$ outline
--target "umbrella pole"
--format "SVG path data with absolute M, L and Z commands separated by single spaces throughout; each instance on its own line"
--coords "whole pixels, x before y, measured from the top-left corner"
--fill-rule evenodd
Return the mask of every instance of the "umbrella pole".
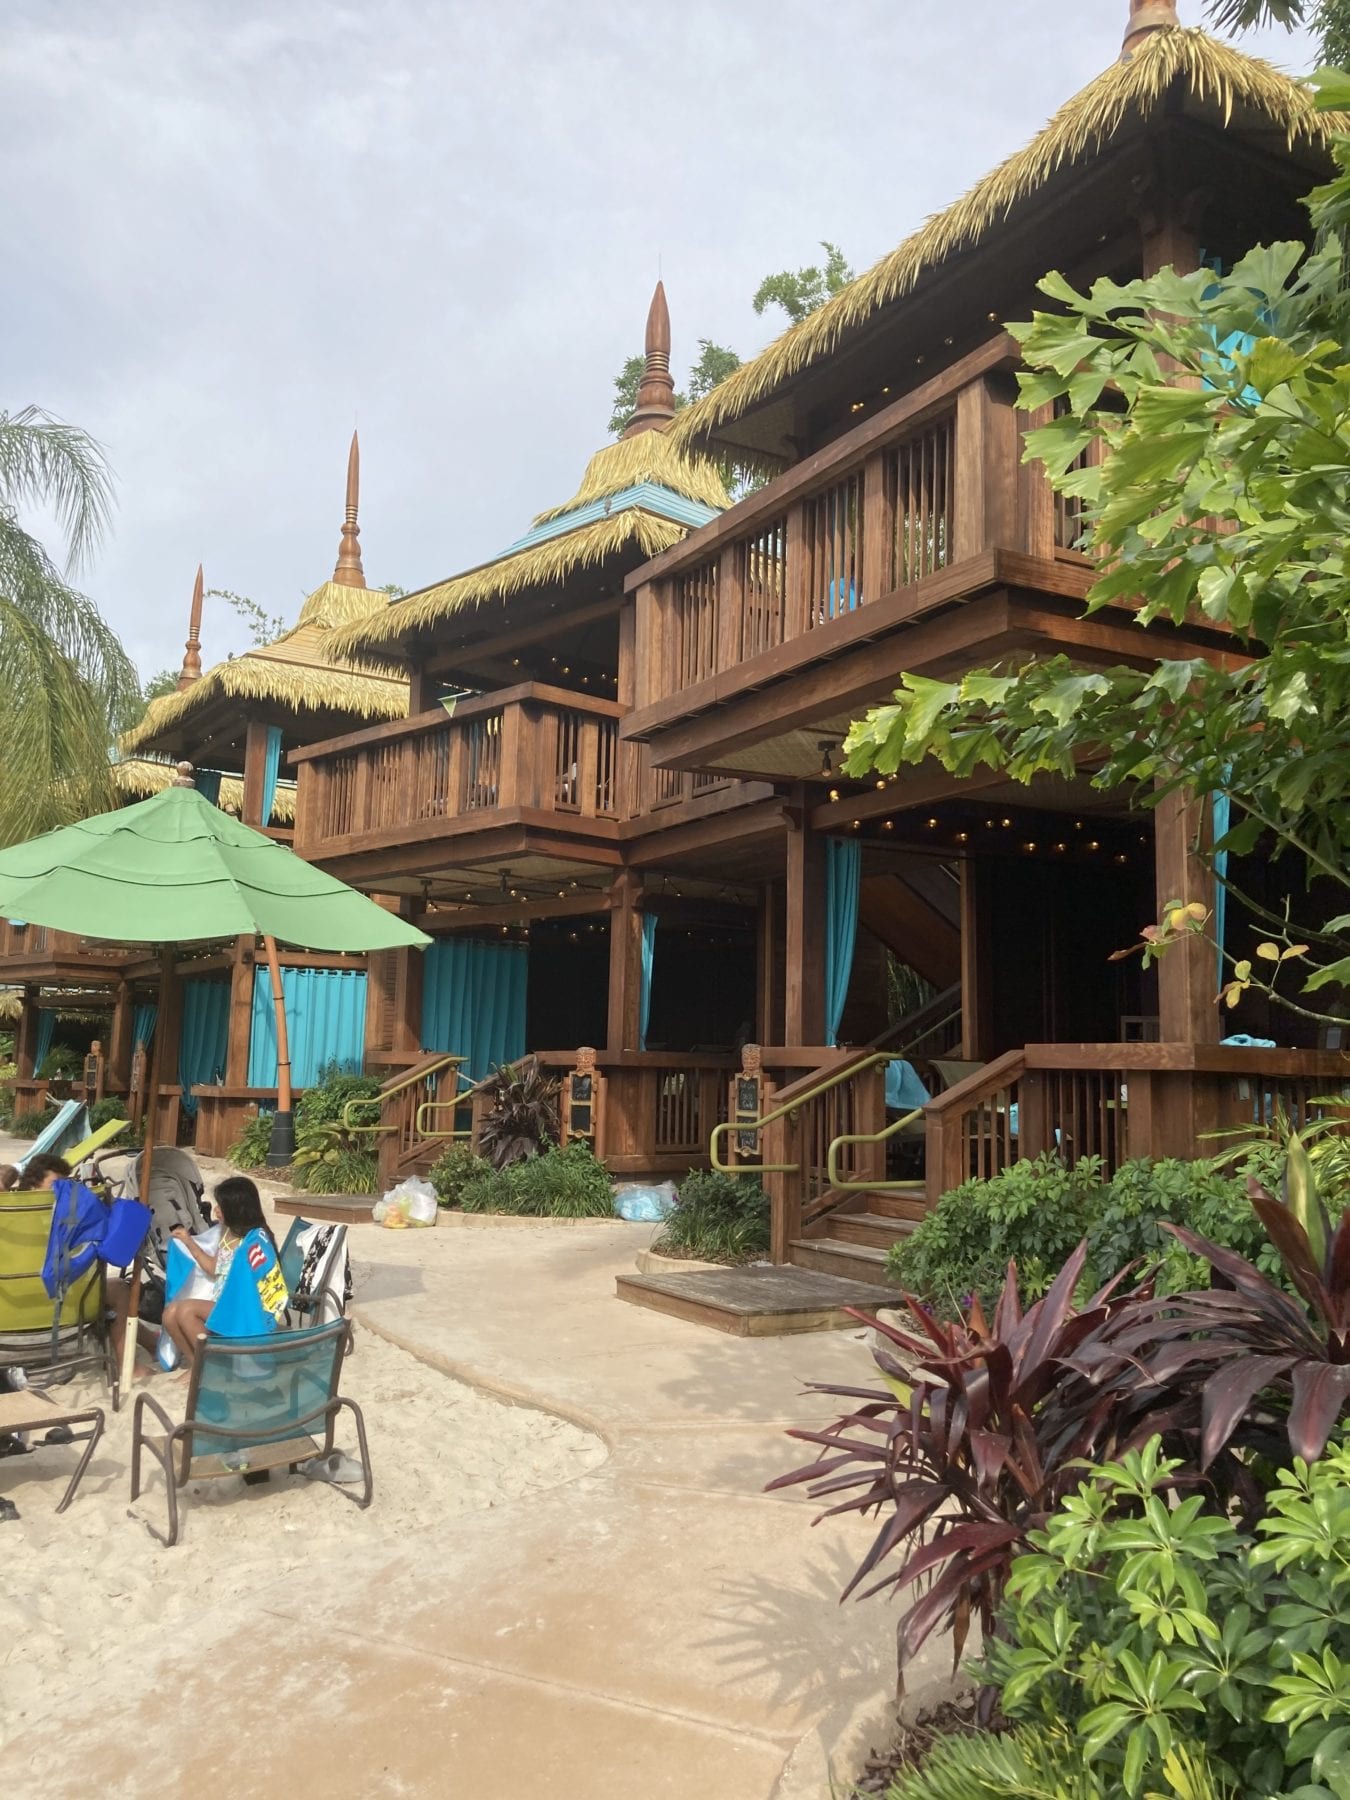
M 280 968 L 275 938 L 266 934 L 263 939 L 270 978 L 275 1021 L 277 1053 L 277 1107 L 274 1117 L 266 1165 L 273 1168 L 286 1167 L 293 1161 L 295 1150 L 295 1127 L 292 1103 L 291 1070 L 287 1024 Z
M 145 1112 L 146 1128 L 141 1163 L 139 1192 L 142 1203 L 149 1204 L 162 1062 L 162 1048 L 167 1031 L 169 991 L 173 973 L 172 953 L 164 948 L 161 952 L 158 1014 L 152 1045 Z M 139 1254 L 134 1259 L 120 1368 L 120 1392 L 129 1396 L 132 1388 L 138 1337 L 143 1260 Z

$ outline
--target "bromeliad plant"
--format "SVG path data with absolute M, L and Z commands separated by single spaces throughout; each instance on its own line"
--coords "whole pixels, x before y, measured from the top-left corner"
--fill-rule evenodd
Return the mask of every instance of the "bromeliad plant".
M 544 1075 L 536 1064 L 503 1065 L 483 1085 L 490 1106 L 479 1131 L 479 1153 L 498 1171 L 541 1152 L 559 1140 L 558 1082 Z

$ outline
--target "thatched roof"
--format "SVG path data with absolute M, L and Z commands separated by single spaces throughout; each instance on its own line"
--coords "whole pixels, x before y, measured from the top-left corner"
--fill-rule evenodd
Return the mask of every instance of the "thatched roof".
M 178 766 L 174 761 L 145 757 L 126 757 L 113 764 L 113 777 L 118 790 L 129 800 L 139 800 L 160 792 L 173 784 Z M 274 826 L 294 825 L 296 813 L 296 790 L 293 782 L 278 782 L 269 823 Z M 222 775 L 217 804 L 226 811 L 241 817 L 243 804 L 243 780 L 236 776 Z
M 810 365 L 832 354 L 883 308 L 911 294 L 925 275 L 959 253 L 975 246 L 1058 173 L 1101 153 L 1125 126 L 1155 114 L 1174 82 L 1181 82 L 1192 101 L 1219 113 L 1227 127 L 1236 112 L 1249 111 L 1283 132 L 1291 149 L 1300 142 L 1321 146 L 1350 123 L 1339 115 L 1318 113 L 1308 86 L 1198 30 L 1177 28 L 1158 31 L 1143 41 L 1129 60 L 1118 61 L 1066 103 L 1034 139 L 805 320 L 792 326 L 762 353 L 733 372 L 717 388 L 678 414 L 669 434 L 672 443 L 687 450 L 715 442 L 720 428 L 745 414 Z
M 555 588 L 580 569 L 597 568 L 627 552 L 637 562 L 659 555 L 731 503 L 714 464 L 674 450 L 664 432 L 654 430 L 610 444 L 591 458 L 577 493 L 565 505 L 540 513 L 528 533 L 499 557 L 451 579 L 402 598 L 334 634 L 333 653 L 357 657 L 387 651 L 416 633 L 430 631 L 459 612 L 537 588 Z
M 296 712 L 327 712 L 373 721 L 406 716 L 409 688 L 404 673 L 391 667 L 354 666 L 333 649 L 335 632 L 388 605 L 385 594 L 328 581 L 307 597 L 296 625 L 274 641 L 214 666 L 185 690 L 152 700 L 142 721 L 123 737 L 121 749 L 130 753 L 151 746 L 167 731 L 188 722 L 214 702 L 226 699 L 241 702 L 269 702 Z

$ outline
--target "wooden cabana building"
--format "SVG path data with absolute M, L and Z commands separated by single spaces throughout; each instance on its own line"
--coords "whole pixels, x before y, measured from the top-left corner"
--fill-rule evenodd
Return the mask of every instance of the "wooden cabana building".
M 776 1258 L 865 1275 L 907 1218 L 964 1176 L 1056 1144 L 1078 1155 L 1193 1154 L 1203 1132 L 1286 1105 L 1296 1117 L 1345 1070 L 1343 1060 L 1244 1001 L 1235 1029 L 1284 1039 L 1274 1050 L 1221 1045 L 1212 950 L 1173 951 L 1155 974 L 1107 961 L 1170 896 L 1207 899 L 1211 884 L 1193 853 L 1202 813 L 1177 803 L 1146 814 L 1079 781 L 1020 786 L 926 768 L 871 785 L 843 781 L 838 752 L 849 723 L 912 671 L 943 675 L 1009 656 L 1069 650 L 1086 665 L 1234 652 L 1223 633 L 1081 618 L 1091 574 L 1074 512 L 1022 458 L 1016 345 L 1001 323 L 1032 313 L 1038 278 L 1055 266 L 1076 283 L 1238 259 L 1254 242 L 1309 234 L 1301 197 L 1330 170 L 1329 131 L 1306 86 L 1180 22 L 1169 0 L 1131 0 L 1121 59 L 1066 104 L 1035 139 L 855 282 L 692 407 L 603 454 L 753 462 L 772 478 L 738 504 L 681 526 L 615 589 L 621 557 L 584 568 L 560 532 L 544 564 L 526 543 L 498 563 L 398 604 L 339 637 L 344 652 L 405 655 L 418 673 L 409 720 L 301 753 L 297 836 L 304 853 L 365 887 L 399 891 L 429 929 L 506 932 L 609 912 L 605 1050 L 612 1076 L 653 1058 L 641 1012 L 656 1007 L 668 894 L 739 908 L 738 952 L 758 1045 L 740 1085 L 719 1095 L 693 1064 L 652 1080 L 653 1107 L 626 1102 L 618 1166 L 666 1166 L 661 1109 L 678 1093 L 704 1152 L 712 1116 L 744 1115 L 743 1158 L 773 1165 Z M 926 1189 L 884 1190 L 885 1048 L 905 1053 L 937 1091 L 932 1058 L 969 1068 L 926 1108 Z M 933 1002 L 886 1037 L 877 960 L 883 948 L 925 982 Z M 657 316 L 644 392 L 668 394 L 668 342 Z M 694 995 L 736 978 L 705 959 L 680 973 Z M 443 682 L 480 690 L 445 717 Z M 575 1044 L 599 1040 L 594 1015 L 577 1008 Z M 391 1009 L 411 1046 L 415 1009 Z

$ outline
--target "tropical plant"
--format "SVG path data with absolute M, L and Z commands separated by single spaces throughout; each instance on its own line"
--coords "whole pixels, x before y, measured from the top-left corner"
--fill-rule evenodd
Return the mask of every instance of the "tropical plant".
M 752 299 L 755 314 L 761 314 L 772 305 L 781 307 L 791 324 L 799 323 L 854 280 L 854 273 L 841 249 L 835 244 L 822 240 L 819 247 L 827 253 L 823 264 L 804 266 L 794 271 L 783 270 L 764 278 Z
M 1130 1264 L 1156 1264 L 1159 1293 L 1180 1292 L 1208 1281 L 1209 1265 L 1191 1255 L 1164 1226 L 1176 1222 L 1255 1261 L 1271 1279 L 1281 1280 L 1283 1266 L 1248 1198 L 1246 1179 L 1252 1173 L 1276 1180 L 1283 1156 L 1275 1147 L 1247 1143 L 1236 1170 L 1224 1170 L 1213 1160 L 1139 1159 L 1126 1163 L 1108 1181 L 1098 1157 L 1086 1157 L 1070 1167 L 1053 1152 L 1014 1163 L 989 1179 L 974 1179 L 949 1192 L 911 1233 L 891 1247 L 886 1268 L 890 1279 L 949 1314 L 977 1294 L 988 1309 L 993 1305 L 1009 1261 L 1016 1261 L 1020 1293 L 1033 1299 L 1043 1293 L 1079 1240 L 1088 1241 L 1082 1289 L 1087 1293 Z
M 246 1123 L 241 1133 L 227 1153 L 228 1159 L 235 1167 L 246 1170 L 264 1167 L 270 1147 L 274 1116 L 273 1111 L 259 1110 Z
M 379 1093 L 380 1083 L 377 1077 L 351 1071 L 338 1063 L 331 1063 L 321 1068 L 316 1079 L 304 1091 L 296 1102 L 295 1109 L 297 1132 L 304 1126 L 341 1122 L 350 1102 L 374 1100 Z M 378 1123 L 378 1107 L 362 1111 L 361 1122 Z
M 376 1191 L 378 1183 L 377 1156 L 367 1142 L 353 1136 L 339 1121 L 312 1122 L 302 1126 L 297 1118 L 296 1147 L 291 1166 L 291 1180 L 298 1189 L 315 1194 L 370 1194 Z
M 54 1105 L 48 1105 L 39 1109 L 27 1109 L 13 1113 L 9 1126 L 10 1135 L 17 1138 L 29 1140 L 36 1138 L 57 1115 L 59 1109 Z
M 70 1081 L 79 1077 L 83 1070 L 83 1058 L 73 1046 L 63 1043 L 58 1043 L 51 1046 L 36 1073 L 37 1079 Z
M 467 1144 L 460 1143 L 449 1146 L 428 1172 L 428 1178 L 436 1192 L 439 1206 L 453 1208 L 459 1206 L 463 1189 L 469 1182 L 478 1180 L 492 1173 L 491 1165 L 472 1151 Z
M 102 452 L 91 437 L 31 405 L 13 413 L 0 413 L 0 683 L 6 698 L 0 713 L 0 844 L 11 843 L 116 804 L 109 752 L 113 739 L 140 709 L 137 673 L 118 640 L 91 602 L 68 581 L 99 543 L 109 515 L 113 490 Z M 41 541 L 20 523 L 20 511 L 49 508 L 66 541 L 67 575 L 61 573 Z
M 559 1084 L 532 1062 L 502 1066 L 482 1084 L 488 1103 L 478 1136 L 482 1155 L 497 1170 L 534 1155 L 557 1142 L 560 1133 L 558 1107 Z
M 1350 0 L 1208 0 L 1207 13 L 1211 22 L 1221 30 L 1233 32 L 1260 26 L 1276 25 L 1292 29 L 1305 25 L 1315 33 L 1318 41 L 1318 54 L 1323 62 L 1343 67 L 1350 63 Z
M 997 1634 L 989 1644 L 983 1675 L 997 1690 L 1002 1714 L 1034 1738 L 1044 1733 L 1072 1748 L 1077 1764 L 1102 1785 L 1089 1791 L 1133 1796 L 1159 1787 L 1169 1754 L 1202 1764 L 1235 1795 L 1344 1795 L 1350 1773 L 1350 1448 L 1340 1443 L 1312 1466 L 1301 1459 L 1278 1475 L 1255 1537 L 1243 1534 L 1199 1495 L 1173 1500 L 1183 1465 L 1163 1456 L 1157 1439 L 1094 1472 L 1033 1537 L 1033 1550 L 1013 1564 Z
M 583 1140 L 576 1140 L 562 1149 L 547 1148 L 540 1153 L 497 1168 L 483 1162 L 481 1173 L 467 1176 L 460 1184 L 458 1204 L 465 1213 L 498 1213 L 508 1215 L 563 1218 L 608 1217 L 613 1214 L 613 1194 L 608 1172 Z
M 770 1202 L 761 1184 L 747 1176 L 730 1175 L 710 1170 L 692 1170 L 679 1183 L 676 1205 L 652 1245 L 660 1253 L 731 1264 L 743 1263 L 766 1254 L 770 1246 Z

